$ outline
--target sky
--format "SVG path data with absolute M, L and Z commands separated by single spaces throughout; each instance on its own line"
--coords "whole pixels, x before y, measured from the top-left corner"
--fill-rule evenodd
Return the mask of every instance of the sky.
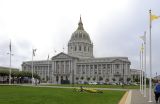
M 63 51 L 67 53 L 67 44 L 73 32 L 77 29 L 80 15 L 81 15 L 84 28 L 90 36 L 91 39 L 94 45 L 94 57 L 113 57 L 118 56 L 123 57 L 128 57 L 131 62 L 131 68 L 135 69 L 139 69 L 139 58 L 140 48 L 143 41 L 139 37 L 143 35 L 145 30 L 147 33 L 147 75 L 149 72 L 149 10 L 151 9 L 153 14 L 160 15 L 160 0 L 0 0 L 0 66 L 9 66 L 9 55 L 7 54 L 9 51 L 9 44 L 11 39 L 12 47 L 12 66 L 16 68 L 21 68 L 22 61 L 28 61 L 32 59 L 32 49 L 37 49 L 36 55 L 33 60 L 47 60 L 48 53 L 51 57 Z M 152 58 L 153 76 L 156 72 L 160 74 L 159 66 L 160 64 L 159 57 L 160 59 L 160 47 L 159 49 L 160 41 L 160 19 L 152 22 Z

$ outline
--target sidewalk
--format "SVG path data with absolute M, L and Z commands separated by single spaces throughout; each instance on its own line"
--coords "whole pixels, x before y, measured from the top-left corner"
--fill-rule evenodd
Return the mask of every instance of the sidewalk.
M 131 100 L 131 104 L 156 104 L 154 97 L 154 93 L 152 90 L 152 102 L 148 102 L 149 99 L 148 96 L 149 98 L 148 93 L 148 88 L 147 91 L 147 97 L 145 97 L 141 94 L 139 90 L 132 90 Z

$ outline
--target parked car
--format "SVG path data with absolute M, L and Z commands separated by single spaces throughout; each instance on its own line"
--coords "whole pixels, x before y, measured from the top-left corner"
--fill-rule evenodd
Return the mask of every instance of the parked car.
M 112 82 L 111 85 L 118 85 L 114 82 Z
M 84 84 L 89 84 L 89 83 L 85 81 Z
M 97 85 L 97 82 L 89 82 L 89 84 Z
M 104 84 L 104 82 L 97 82 L 98 85 L 100 85 Z

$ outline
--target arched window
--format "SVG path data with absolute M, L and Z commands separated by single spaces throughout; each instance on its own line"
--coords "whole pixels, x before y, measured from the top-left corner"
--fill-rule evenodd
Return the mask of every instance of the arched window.
M 77 38 L 77 34 L 76 33 L 75 38 Z
M 81 46 L 79 46 L 79 51 L 81 51 Z
M 82 38 L 82 34 L 80 32 L 79 37 Z
M 84 46 L 84 51 L 86 51 L 86 46 Z
M 85 39 L 85 35 L 83 35 L 84 40 Z
M 76 52 L 77 48 L 75 45 L 75 50 Z

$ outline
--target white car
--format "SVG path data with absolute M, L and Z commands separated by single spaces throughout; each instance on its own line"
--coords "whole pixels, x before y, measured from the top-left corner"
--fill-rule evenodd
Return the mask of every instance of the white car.
M 97 85 L 97 82 L 89 82 L 89 84 Z

